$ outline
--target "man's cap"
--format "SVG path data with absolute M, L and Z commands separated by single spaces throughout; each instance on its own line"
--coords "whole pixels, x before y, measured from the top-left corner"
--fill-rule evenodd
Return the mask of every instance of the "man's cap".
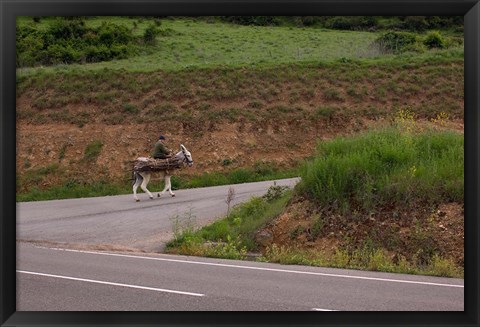
M 165 140 L 166 139 L 165 136 L 161 135 L 159 136 L 159 140 Z

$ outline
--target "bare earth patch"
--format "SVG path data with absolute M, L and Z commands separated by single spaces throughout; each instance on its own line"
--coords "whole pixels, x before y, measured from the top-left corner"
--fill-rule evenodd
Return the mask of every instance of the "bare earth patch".
M 427 251 L 438 251 L 442 257 L 451 259 L 459 266 L 464 266 L 464 213 L 463 204 L 453 203 L 442 204 L 436 208 L 417 208 L 413 211 L 398 212 L 398 209 L 384 210 L 371 216 L 353 215 L 347 217 L 336 214 L 330 214 L 323 212 L 307 199 L 298 198 L 293 201 L 281 215 L 262 230 L 258 234 L 269 235 L 269 238 L 262 238 L 262 250 L 272 245 L 284 246 L 302 250 L 313 250 L 329 256 L 333 255 L 337 249 L 351 250 L 359 249 L 371 242 L 387 251 L 395 263 L 402 256 L 411 261 L 420 261 L 428 255 Z

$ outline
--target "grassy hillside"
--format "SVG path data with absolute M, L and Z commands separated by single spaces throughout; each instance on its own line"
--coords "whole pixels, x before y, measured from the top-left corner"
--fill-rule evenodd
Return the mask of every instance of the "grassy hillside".
M 446 49 L 429 49 L 421 43 L 428 37 L 428 31 L 415 34 L 416 47 L 400 54 L 381 50 L 374 41 L 385 32 L 331 30 L 317 27 L 301 28 L 290 26 L 243 26 L 210 20 L 95 17 L 84 20 L 85 29 L 94 29 L 103 26 L 124 26 L 135 37 L 141 38 L 149 27 L 154 26 L 160 31 L 154 44 L 137 43 L 136 55 L 127 59 L 95 63 L 17 68 L 17 170 L 20 174 L 17 191 L 21 193 L 42 192 L 53 187 L 67 189 L 79 184 L 84 191 L 71 191 L 70 195 L 128 192 L 125 182 L 128 178 L 129 161 L 138 155 L 148 155 L 154 139 L 160 132 L 169 136 L 173 145 L 187 142 L 196 160 L 195 168 L 181 172 L 190 176 L 215 173 L 241 174 L 235 170 L 267 165 L 274 170 L 298 168 L 299 162 L 313 153 L 317 139 L 327 139 L 338 134 L 353 134 L 370 126 L 389 122 L 400 109 L 414 110 L 417 119 L 434 120 L 440 115 L 455 124 L 463 119 L 463 52 L 461 34 L 445 30 L 441 32 L 448 45 Z M 42 18 L 38 23 L 29 18 L 18 18 L 18 25 L 45 31 L 58 22 L 55 18 Z M 101 142 L 102 146 L 93 160 L 83 160 L 90 145 Z M 220 178 L 203 177 L 205 185 Z M 182 178 L 175 184 L 179 187 L 189 184 Z M 98 187 L 98 181 L 102 184 L 119 184 L 112 187 Z M 62 191 L 63 196 L 69 196 L 69 191 Z
M 137 54 L 126 59 L 83 65 L 58 65 L 54 67 L 24 68 L 18 70 L 18 76 L 30 75 L 39 72 L 59 72 L 75 70 L 87 71 L 120 70 L 131 72 L 176 71 L 188 68 L 225 67 L 243 68 L 273 66 L 292 63 L 324 63 L 337 60 L 362 59 L 388 59 L 394 57 L 373 41 L 385 32 L 381 30 L 373 32 L 336 30 L 315 27 L 303 28 L 288 26 L 246 26 L 224 23 L 216 20 L 210 21 L 191 19 L 157 19 L 108 17 L 87 18 L 84 22 L 86 27 L 97 28 L 106 23 L 125 28 L 135 37 L 142 39 L 146 29 L 153 26 L 159 33 L 154 44 L 147 46 L 140 41 Z M 445 30 L 439 33 L 444 38 L 447 52 L 459 56 L 463 55 L 463 37 L 461 33 Z M 430 57 L 429 48 L 423 44 L 429 33 L 425 31 L 420 33 L 412 33 L 417 45 L 410 48 L 410 53 L 402 54 L 406 59 L 419 55 Z M 18 18 L 18 27 L 29 26 L 36 29 L 45 30 L 56 21 L 52 18 L 41 19 L 39 23 L 35 23 L 29 18 Z

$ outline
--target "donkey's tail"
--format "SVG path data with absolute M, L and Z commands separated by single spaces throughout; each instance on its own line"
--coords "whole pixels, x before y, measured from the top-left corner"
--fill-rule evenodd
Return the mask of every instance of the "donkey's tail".
M 131 177 L 132 182 L 132 186 L 134 185 L 137 180 L 143 180 L 143 178 L 140 174 L 135 171 L 132 171 L 132 179 Z

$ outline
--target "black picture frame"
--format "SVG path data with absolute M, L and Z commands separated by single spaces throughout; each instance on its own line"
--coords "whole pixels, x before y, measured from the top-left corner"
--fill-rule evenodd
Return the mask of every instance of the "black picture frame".
M 0 41 L 1 79 L 0 96 L 1 100 L 0 123 L 1 152 L 0 167 L 1 195 L 0 246 L 1 260 L 0 283 L 0 322 L 2 326 L 117 326 L 167 326 L 174 325 L 191 326 L 286 325 L 290 326 L 329 325 L 341 326 L 352 325 L 447 325 L 478 326 L 480 321 L 479 304 L 479 265 L 480 234 L 479 223 L 479 179 L 478 170 L 480 163 L 479 145 L 480 133 L 480 77 L 479 73 L 480 53 L 480 4 L 476 1 L 442 0 L 394 1 L 372 0 L 288 0 L 284 1 L 250 0 L 237 1 L 233 0 L 148 0 L 144 1 L 126 0 L 99 1 L 63 0 L 11 1 L 1 0 L 0 5 Z M 15 156 L 16 150 L 15 75 L 15 16 L 87 16 L 140 16 L 144 15 L 193 16 L 248 15 L 447 15 L 463 15 L 465 19 L 465 222 L 465 312 L 331 312 L 322 314 L 305 312 L 294 313 L 278 312 L 119 312 L 16 312 L 15 306 L 16 280 L 16 241 Z

